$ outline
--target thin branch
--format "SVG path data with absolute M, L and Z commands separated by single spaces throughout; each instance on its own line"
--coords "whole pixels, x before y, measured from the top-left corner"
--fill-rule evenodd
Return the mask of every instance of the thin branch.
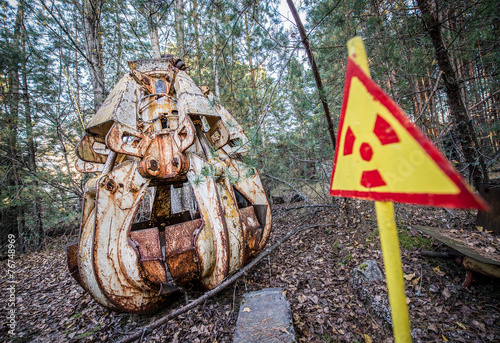
M 491 94 L 482 100 L 478 102 L 469 108 L 469 111 L 477 107 L 477 106 L 481 104 L 490 98 L 491 98 L 499 93 L 500 93 L 500 90 L 496 91 L 495 93 Z
M 487 163 L 487 167 L 490 167 L 500 156 L 500 152 L 499 152 Z
M 216 58 L 216 63 L 223 52 L 229 41 L 232 37 L 234 30 L 235 32 L 236 26 L 236 25 L 241 17 L 251 5 L 252 6 L 256 0 L 254 0 L 248 4 L 239 14 L 234 24 L 230 34 L 223 46 L 221 50 L 219 52 Z
M 285 212 L 292 211 L 290 210 L 295 210 L 305 208 L 327 208 L 338 207 L 338 205 L 322 204 L 324 205 L 305 205 L 287 208 L 283 209 L 280 211 L 274 214 L 273 215 L 273 216 L 277 216 Z
M 68 187 L 66 187 L 61 184 L 56 182 L 52 182 L 45 178 L 41 176 L 39 172 L 33 172 L 27 167 L 26 162 L 22 159 L 16 158 L 6 155 L 2 157 L 12 161 L 17 162 L 21 166 L 25 172 L 38 180 L 43 183 L 50 186 L 65 192 L 73 193 L 79 197 L 80 190 L 76 190 Z M 5 153 L 9 153 L 7 149 L 0 148 L 0 151 L 4 151 Z
M 420 252 L 420 254 L 421 256 L 437 258 L 450 259 L 454 259 L 459 256 L 461 256 L 459 254 L 449 253 L 443 253 L 431 251 L 426 251 L 424 250 Z
M 426 102 L 420 112 L 418 116 L 415 120 L 415 124 L 421 118 L 425 111 L 429 103 L 437 89 L 443 72 L 441 71 L 437 79 L 434 87 Z

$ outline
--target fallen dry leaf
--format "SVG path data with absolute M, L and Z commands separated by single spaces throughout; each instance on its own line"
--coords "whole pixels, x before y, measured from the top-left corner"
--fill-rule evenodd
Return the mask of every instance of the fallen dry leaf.
M 373 339 L 370 335 L 364 334 L 363 336 L 365 343 L 373 343 Z
M 415 277 L 415 273 L 411 273 L 413 274 L 406 274 L 403 276 L 405 280 L 410 281 Z

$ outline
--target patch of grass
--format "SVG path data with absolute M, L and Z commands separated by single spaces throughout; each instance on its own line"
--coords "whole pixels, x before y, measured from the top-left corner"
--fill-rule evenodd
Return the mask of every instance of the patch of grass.
M 345 255 L 342 259 L 340 263 L 348 263 L 351 259 L 352 258 L 352 254 L 348 253 L 350 254 Z
M 325 333 L 321 336 L 321 340 L 324 342 L 330 343 L 334 341 L 333 340 L 331 336 L 329 334 Z
M 339 251 L 339 246 L 340 242 L 336 240 L 332 245 L 332 252 L 334 255 L 338 255 Z
M 372 229 L 368 231 L 368 234 L 366 234 L 365 242 L 367 243 L 378 242 L 380 241 L 379 236 L 379 231 L 377 226 L 376 225 L 370 228 Z
M 400 245 L 400 247 L 404 249 L 409 250 L 416 248 L 421 248 L 425 250 L 430 250 L 432 241 L 430 238 L 426 238 L 421 235 L 417 235 L 413 236 L 409 234 L 407 229 L 403 228 L 398 228 L 398 234 Z
M 76 337 L 76 339 L 84 338 L 92 335 L 96 332 L 100 330 L 101 326 L 102 325 L 97 325 L 89 331 L 86 332 Z
M 400 248 L 404 249 L 409 250 L 416 248 L 421 248 L 425 250 L 430 250 L 431 248 L 432 238 L 426 238 L 421 235 L 417 235 L 413 236 L 409 233 L 407 229 L 403 228 L 398 228 L 398 235 L 400 246 Z M 378 227 L 374 227 L 371 232 L 367 235 L 366 240 L 368 242 L 379 241 L 379 232 Z

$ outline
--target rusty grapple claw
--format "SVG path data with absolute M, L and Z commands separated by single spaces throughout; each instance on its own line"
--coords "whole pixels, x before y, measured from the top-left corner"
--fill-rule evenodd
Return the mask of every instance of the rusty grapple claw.
M 152 311 L 168 303 L 170 294 L 186 283 L 198 283 L 207 289 L 214 288 L 227 276 L 243 266 L 263 249 L 269 236 L 271 227 L 271 212 L 262 184 L 256 170 L 243 163 L 240 157 L 247 152 L 248 140 L 241 127 L 227 110 L 217 103 L 206 87 L 198 87 L 173 56 L 129 62 L 130 72 L 122 77 L 90 122 L 83 137 L 77 147 L 77 170 L 83 173 L 93 172 L 99 175 L 86 182 L 80 236 L 78 243 L 67 246 L 68 265 L 71 275 L 98 303 L 112 310 L 140 313 Z

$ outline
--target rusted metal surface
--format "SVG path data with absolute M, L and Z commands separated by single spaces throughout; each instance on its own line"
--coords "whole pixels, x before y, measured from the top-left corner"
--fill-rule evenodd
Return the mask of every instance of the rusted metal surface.
M 240 215 L 244 224 L 245 250 L 245 255 L 246 259 L 247 259 L 255 255 L 258 251 L 259 244 L 262 237 L 262 226 L 257 217 L 253 205 L 245 208 L 240 209 Z
M 93 163 L 84 161 L 80 159 L 77 159 L 75 166 L 76 170 L 81 173 L 98 173 L 102 172 L 104 165 L 105 164 L 99 163 Z
M 70 244 L 69 244 L 64 247 L 67 254 L 67 262 L 70 275 L 76 280 L 79 285 L 83 287 L 83 286 L 78 266 L 78 242 Z
M 269 236 L 271 225 L 270 208 L 258 174 L 238 159 L 248 151 L 248 140 L 241 127 L 226 109 L 215 102 L 207 87 L 199 88 L 184 70 L 184 63 L 173 55 L 161 59 L 129 61 L 131 71 L 120 80 L 89 124 L 85 135 L 77 147 L 77 169 L 82 172 L 96 172 L 101 173 L 86 183 L 80 239 L 77 245 L 68 246 L 68 266 L 72 275 L 101 305 L 113 310 L 141 313 L 153 311 L 169 301 L 168 295 L 187 283 L 198 283 L 208 289 L 215 287 L 231 273 L 242 267 L 264 247 Z M 171 187 L 185 187 L 187 181 L 192 189 L 195 202 L 193 207 L 179 213 L 172 213 L 172 200 Z M 148 216 L 144 217 L 144 199 L 151 197 Z M 218 151 L 218 157 L 213 157 L 212 151 Z M 134 222 L 135 218 L 143 218 L 138 222 Z
M 100 151 L 98 150 L 99 146 L 104 147 L 104 141 L 103 137 L 93 134 L 86 134 L 81 140 L 77 146 L 76 150 L 76 154 L 79 159 L 87 162 L 94 163 L 105 163 L 107 156 L 108 152 L 101 148 Z
M 145 59 L 141 60 L 129 61 L 128 64 L 131 70 L 136 70 L 142 72 L 169 71 L 174 67 L 177 69 L 184 70 L 184 62 L 175 56 L 173 55 L 168 55 L 162 58 L 150 59 Z
M 164 263 L 164 257 L 161 248 L 160 236 L 158 228 L 152 228 L 143 230 L 135 231 L 130 233 L 131 240 L 138 249 L 140 257 L 140 263 L 144 270 L 146 278 L 152 283 L 157 284 L 168 283 L 167 275 Z
M 171 275 L 178 285 L 182 285 L 199 277 L 200 265 L 200 259 L 195 246 L 195 241 L 196 235 L 203 227 L 203 221 L 199 219 L 194 220 L 172 225 L 165 227 L 165 256 Z

